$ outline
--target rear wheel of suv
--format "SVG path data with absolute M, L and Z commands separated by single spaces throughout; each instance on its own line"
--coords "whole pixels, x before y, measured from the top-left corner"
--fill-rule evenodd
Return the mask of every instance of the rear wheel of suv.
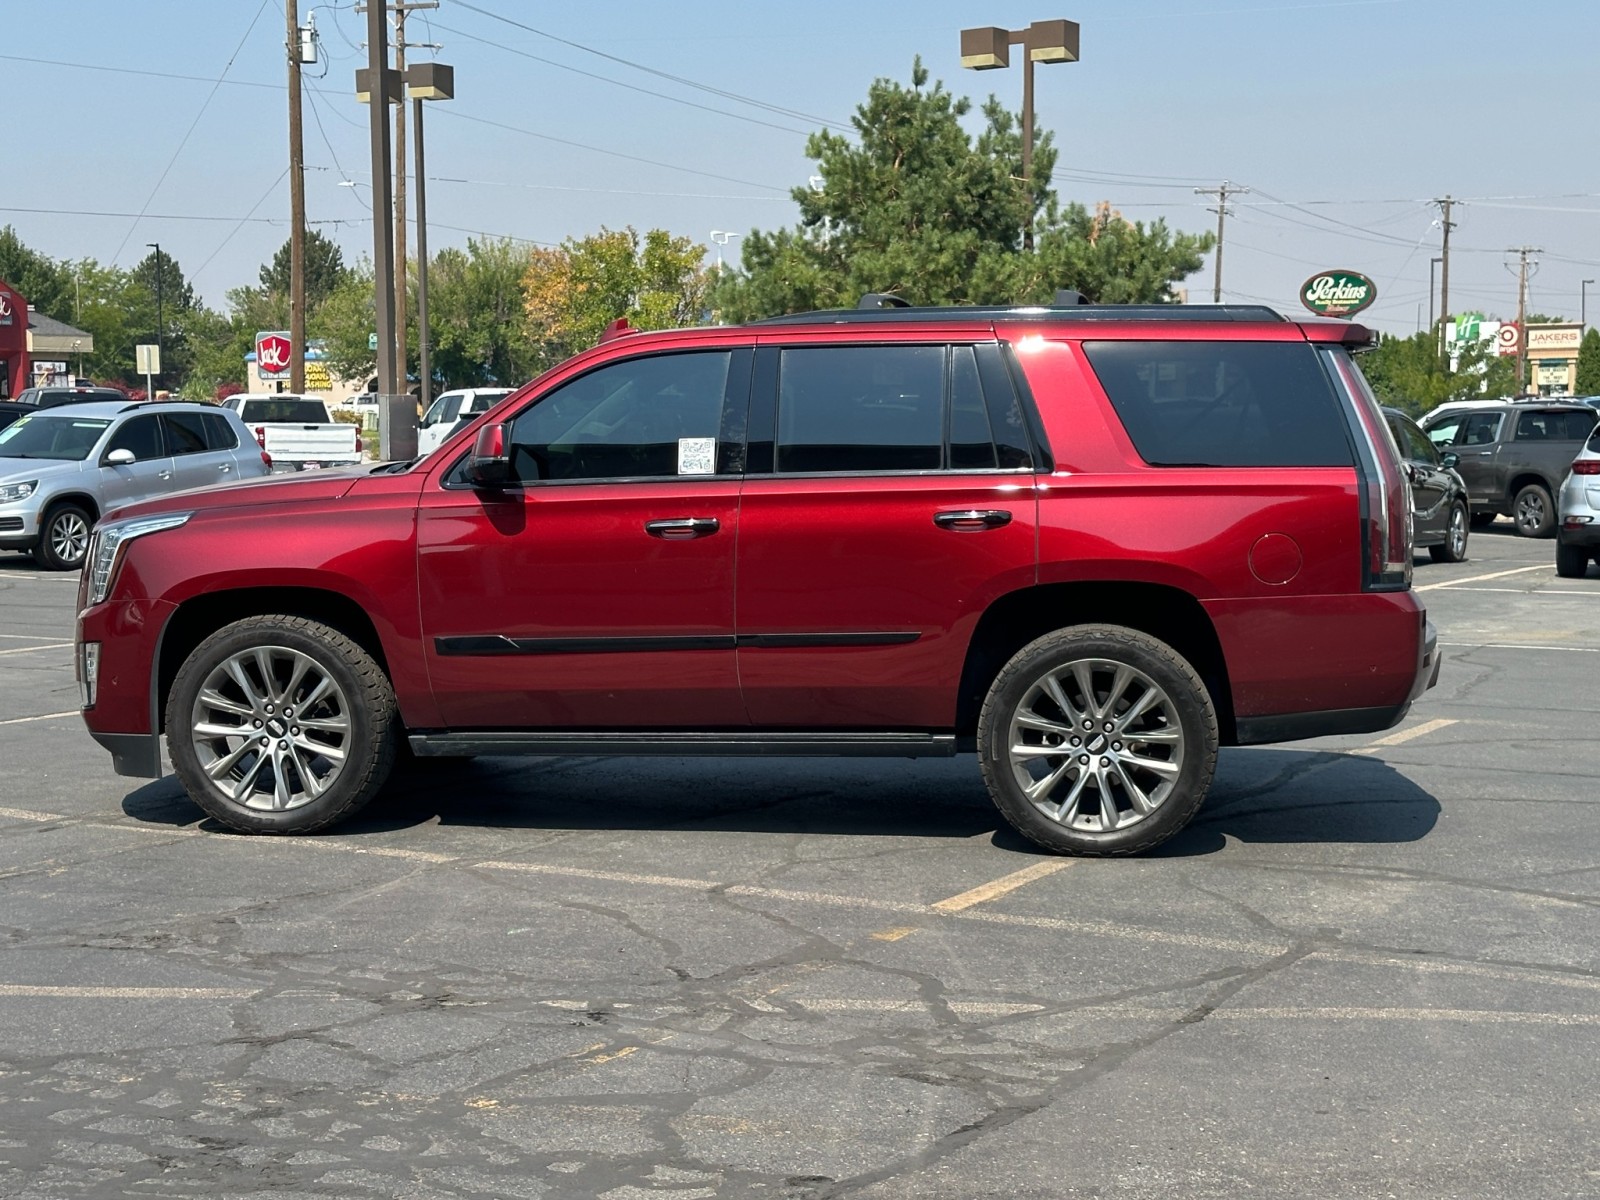
M 1556 568 L 1558 576 L 1565 578 L 1581 578 L 1586 576 L 1590 555 L 1584 547 L 1558 543 L 1556 550 Z
M 165 713 L 169 750 L 178 775 L 191 798 L 212 817 L 231 828 L 250 833 L 306 833 L 325 827 L 354 813 L 380 789 L 393 765 L 401 733 L 391 684 L 375 660 L 351 638 L 323 624 L 300 617 L 269 615 L 238 620 L 206 638 L 188 657 L 175 678 Z
M 1447 524 L 1445 540 L 1442 544 L 1429 547 L 1430 556 L 1434 562 L 1457 563 L 1465 561 L 1468 536 L 1468 516 L 1466 506 L 1459 502 L 1452 507 Z
M 83 566 L 94 518 L 80 505 L 64 502 L 52 506 L 46 513 L 41 523 L 39 541 L 33 553 L 38 566 L 48 570 L 74 570 Z
M 1141 632 L 1110 624 L 1060 629 L 1025 646 L 1002 669 L 989 690 L 979 721 L 978 752 L 991 797 L 1013 828 L 1041 846 L 1057 853 L 1098 856 L 1132 854 L 1154 847 L 1183 828 L 1201 805 L 1214 773 L 1219 740 L 1216 715 L 1208 691 L 1189 663 L 1163 642 Z
M 1513 518 L 1518 533 L 1524 537 L 1540 538 L 1548 536 L 1554 525 L 1554 508 L 1550 493 L 1542 484 L 1535 483 L 1526 485 L 1518 491 L 1513 503 Z

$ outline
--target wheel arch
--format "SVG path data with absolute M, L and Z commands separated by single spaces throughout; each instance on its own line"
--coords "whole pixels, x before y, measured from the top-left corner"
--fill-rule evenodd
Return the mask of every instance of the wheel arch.
M 292 587 L 244 588 L 199 594 L 182 603 L 168 618 L 161 635 L 156 656 L 157 670 L 152 683 L 152 729 L 164 733 L 164 713 L 173 682 L 184 661 L 206 637 L 232 622 L 249 617 L 280 614 L 318 621 L 350 637 L 374 658 L 387 675 L 393 676 L 376 628 L 367 612 L 355 600 L 333 590 Z
M 1215 708 L 1222 743 L 1231 744 L 1236 736 L 1231 688 L 1221 644 L 1209 615 L 1193 595 L 1173 586 L 1141 582 L 1095 581 L 1043 584 L 1008 593 L 992 603 L 979 620 L 967 650 L 957 702 L 956 733 L 964 739 L 974 736 L 987 689 L 1007 661 L 1026 644 L 1054 630 L 1081 624 L 1113 624 L 1135 629 L 1160 639 L 1187 660 L 1204 682 Z
M 47 514 L 61 504 L 75 504 L 88 512 L 92 522 L 99 522 L 101 511 L 99 505 L 90 493 L 79 491 L 68 491 L 57 495 L 53 495 L 42 505 L 41 514 Z
M 1508 488 L 1507 499 L 1508 503 L 1513 502 L 1520 491 L 1531 484 L 1542 486 L 1554 501 L 1558 490 L 1541 472 L 1525 470 L 1516 474 L 1511 478 Z

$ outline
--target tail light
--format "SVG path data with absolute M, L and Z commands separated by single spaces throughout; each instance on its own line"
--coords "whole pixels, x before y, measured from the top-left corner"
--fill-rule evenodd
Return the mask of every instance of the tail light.
M 262 425 L 255 428 L 255 437 L 259 445 L 264 449 L 265 445 L 265 429 Z
M 1412 584 L 1413 507 L 1410 483 L 1400 466 L 1399 452 L 1368 384 L 1347 354 L 1334 355 L 1340 377 L 1353 398 L 1374 469 L 1366 474 L 1364 500 L 1365 591 L 1403 590 Z
M 1571 470 L 1574 475 L 1600 475 L 1600 459 L 1581 459 L 1573 462 Z
M 355 450 L 358 455 L 363 452 L 363 441 L 359 434 L 359 432 L 355 440 Z
M 270 470 L 273 461 L 270 455 L 263 449 L 260 454 L 263 464 Z

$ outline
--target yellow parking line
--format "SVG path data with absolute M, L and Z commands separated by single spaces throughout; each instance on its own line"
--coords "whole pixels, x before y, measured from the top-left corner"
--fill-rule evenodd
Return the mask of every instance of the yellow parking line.
M 932 904 L 934 910 L 945 913 L 959 912 L 975 905 L 1007 894 L 1033 881 L 1064 869 L 1073 863 L 1073 859 L 1055 858 L 1041 861 L 978 887 Z
M 1378 740 L 1365 747 L 1352 751 L 1353 754 L 1372 754 L 1383 748 L 1402 744 L 1457 723 L 1458 719 L 1445 719 L 1441 718 L 1426 722 L 1420 725 L 1400 731 Z

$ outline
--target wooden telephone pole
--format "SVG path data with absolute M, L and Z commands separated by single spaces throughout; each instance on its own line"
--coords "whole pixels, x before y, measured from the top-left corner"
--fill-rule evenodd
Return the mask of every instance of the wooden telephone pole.
M 1526 322 L 1527 288 L 1529 273 L 1529 256 L 1543 252 L 1541 248 L 1524 245 L 1507 251 L 1519 255 L 1517 323 L 1519 335 L 1516 367 L 1517 389 L 1519 395 L 1526 392 L 1527 358 L 1527 346 L 1528 338 Z
M 1450 232 L 1454 225 L 1450 218 L 1452 208 L 1455 203 L 1449 194 L 1432 202 L 1440 207 L 1442 235 L 1439 343 L 1439 351 L 1440 357 L 1448 360 L 1448 345 L 1446 341 L 1445 332 L 1450 316 L 1448 299 L 1450 250 Z
M 1218 188 L 1212 189 L 1194 188 L 1195 194 L 1216 197 L 1219 202 L 1214 210 L 1218 216 L 1213 299 L 1214 303 L 1221 304 L 1222 282 L 1222 270 L 1225 224 L 1225 218 L 1229 211 L 1227 202 L 1230 195 L 1250 194 L 1250 188 L 1234 185 L 1224 179 Z
M 305 226 L 306 222 L 304 184 L 301 77 L 302 52 L 296 0 L 285 0 L 287 40 L 291 223 L 290 242 L 290 392 L 301 393 L 305 390 Z

